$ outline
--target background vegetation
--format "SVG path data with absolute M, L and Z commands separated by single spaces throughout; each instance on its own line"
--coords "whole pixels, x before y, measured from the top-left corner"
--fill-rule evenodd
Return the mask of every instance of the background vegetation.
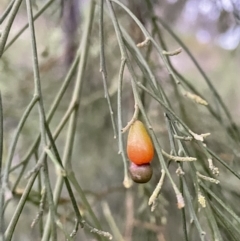
M 240 8 L 239 1 L 183 0 L 156 1 L 80 0 L 34 0 L 2 0 L 0 4 L 1 37 L 0 42 L 0 83 L 1 97 L 0 174 L 0 240 L 7 240 L 118 240 L 156 240 L 160 241 L 183 240 L 187 241 L 210 240 L 219 241 L 240 240 L 239 178 L 240 137 L 239 126 L 239 72 Z M 139 109 L 139 117 L 145 124 L 154 142 L 155 156 L 152 163 L 154 170 L 153 178 L 149 183 L 140 185 L 132 183 L 127 173 L 126 141 L 127 133 L 121 131 L 134 116 Z

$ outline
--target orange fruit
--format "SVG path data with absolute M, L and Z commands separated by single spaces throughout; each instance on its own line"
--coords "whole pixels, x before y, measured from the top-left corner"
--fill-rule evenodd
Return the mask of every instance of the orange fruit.
M 147 164 L 150 163 L 153 158 L 154 154 L 154 149 L 152 141 L 144 125 L 141 121 L 137 120 L 132 124 L 130 128 L 127 141 L 127 153 L 129 160 L 137 165 Z

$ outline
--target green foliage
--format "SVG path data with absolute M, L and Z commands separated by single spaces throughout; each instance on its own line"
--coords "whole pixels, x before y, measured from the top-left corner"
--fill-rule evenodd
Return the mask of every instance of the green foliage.
M 183 240 L 187 241 L 194 240 L 239 240 L 240 211 L 237 204 L 239 196 L 238 187 L 239 179 L 238 168 L 240 132 L 237 124 L 232 116 L 233 99 L 225 103 L 225 97 L 234 88 L 225 84 L 226 93 L 206 74 L 211 68 L 204 70 L 194 56 L 206 50 L 207 46 L 201 49 L 189 47 L 192 40 L 187 39 L 183 41 L 172 27 L 161 18 L 154 14 L 153 2 L 149 0 L 143 3 L 147 11 L 145 23 L 119 0 L 91 1 L 84 8 L 85 13 L 76 29 L 80 45 L 74 50 L 75 56 L 70 66 L 66 61 L 66 53 L 62 55 L 61 33 L 59 26 L 59 16 L 63 7 L 61 1 L 48 0 L 43 4 L 26 0 L 26 10 L 22 0 L 10 1 L 1 17 L 3 28 L 0 43 L 1 68 L 0 129 L 0 181 L 0 240 L 42 240 L 85 240 L 93 237 L 97 240 Z M 137 118 L 141 119 L 147 127 L 155 148 L 155 157 L 153 163 L 154 175 L 149 183 L 142 185 L 133 184 L 128 173 L 129 162 L 126 155 L 126 133 L 130 125 Z M 219 72 L 213 73 L 215 78 L 237 77 L 232 73 L 236 67 L 233 63 L 226 65 L 219 61 L 219 66 L 224 69 L 224 75 Z M 27 24 L 16 32 L 13 27 L 17 20 L 26 20 Z M 187 62 L 181 63 L 180 56 Z

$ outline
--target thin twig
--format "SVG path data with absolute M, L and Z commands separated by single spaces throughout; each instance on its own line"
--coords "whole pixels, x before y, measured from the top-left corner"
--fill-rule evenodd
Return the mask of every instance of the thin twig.
M 151 42 L 149 38 L 147 38 L 142 42 L 137 44 L 137 47 L 140 48 L 150 45 L 148 44 Z
M 123 142 L 122 123 L 122 89 L 123 77 L 126 60 L 122 58 L 119 72 L 118 83 L 117 101 L 118 109 L 117 113 L 118 115 L 118 138 L 119 154 L 121 154 L 123 162 L 124 168 L 124 177 L 123 184 L 125 188 L 130 188 L 132 185 L 132 181 L 129 176 L 128 169 L 126 154 L 123 147 Z
M 4 235 L 3 237 L 4 229 L 4 210 L 3 208 L 4 204 L 4 200 L 5 190 L 2 178 L 1 179 L 1 175 L 0 178 L 0 240 L 2 240 L 4 241 Z M 0 176 L 2 172 L 3 151 L 3 113 L 2 98 L 1 91 L 0 93 Z
M 63 177 L 66 187 L 67 190 L 71 201 L 78 221 L 81 225 L 83 228 L 83 220 L 81 214 L 80 214 L 76 199 L 75 198 L 69 181 L 67 177 L 66 176 L 67 174 L 64 169 L 65 174 Z M 56 161 L 61 168 L 61 169 L 65 168 L 63 166 L 63 164 L 56 146 L 54 140 L 54 139 L 48 125 L 46 123 L 46 128 L 47 134 L 51 144 L 55 157 Z
M 216 179 L 200 174 L 202 173 L 197 172 L 197 176 L 202 179 L 213 183 L 218 184 L 220 183 L 220 181 Z
M 205 232 L 203 230 L 195 212 L 194 209 L 191 198 L 188 187 L 187 186 L 186 181 L 184 175 L 183 177 L 184 194 L 184 195 L 186 199 L 187 204 L 186 206 L 189 210 L 189 212 L 194 221 L 195 224 L 198 231 L 199 235 L 201 241 L 205 241 L 206 240 L 205 236 Z
M 135 110 L 132 118 L 122 130 L 122 133 L 126 132 L 137 119 L 139 114 L 139 109 L 137 104 L 135 104 Z
M 44 186 L 41 192 L 41 199 L 39 203 L 39 208 L 38 212 L 36 216 L 33 220 L 31 224 L 31 227 L 32 229 L 39 220 L 42 216 L 44 211 L 44 206 L 46 198 L 46 189 Z
M 27 22 L 15 35 L 8 43 L 5 47 L 4 50 L 4 52 L 18 39 L 21 35 L 29 26 L 29 25 Z M 49 1 L 45 3 L 43 7 L 34 15 L 33 20 L 35 21 L 45 10 L 49 8 L 49 6 L 56 0 L 49 0 Z
M 26 202 L 28 196 L 32 188 L 34 182 L 37 176 L 37 173 L 34 173 L 28 181 L 28 182 L 20 199 L 17 206 L 9 224 L 5 232 L 5 241 L 9 241 L 12 240 L 12 236 L 14 232 L 14 230 L 17 224 L 19 218 L 22 212 L 24 206 Z
M 100 9 L 99 24 L 100 32 L 99 30 L 100 48 L 100 71 L 102 74 L 103 83 L 104 89 L 105 97 L 107 100 L 108 105 L 111 119 L 112 125 L 113 126 L 114 138 L 118 137 L 117 136 L 116 125 L 115 126 L 114 114 L 108 90 L 107 83 L 107 72 L 105 63 L 105 59 L 104 42 L 104 38 L 103 19 L 103 12 L 104 4 L 103 0 L 101 0 L 100 5 Z
M 160 192 L 165 178 L 165 174 L 166 174 L 164 170 L 162 168 L 161 173 L 162 173 L 159 181 L 157 185 L 149 199 L 148 205 L 151 206 L 152 206 L 151 209 L 152 213 L 155 210 L 156 206 L 156 200 L 159 195 Z
M 47 197 L 49 208 L 50 215 L 51 219 L 51 225 L 50 223 L 51 229 L 51 235 L 52 241 L 57 241 L 57 237 L 56 222 L 56 212 L 55 205 L 53 200 L 52 189 L 50 183 L 49 173 L 48 168 L 47 161 L 47 157 L 45 157 L 43 171 L 44 182 L 46 187 Z
M 227 164 L 227 162 L 223 160 L 209 148 L 207 147 L 208 146 L 204 147 L 209 154 L 213 157 L 219 162 L 228 170 L 237 178 L 240 179 L 240 175 L 231 167 Z
M 42 215 L 43 215 L 45 202 L 46 198 L 46 189 L 44 186 L 41 192 L 41 199 L 39 203 L 39 210 L 36 216 L 32 222 L 31 225 L 31 227 L 32 229 L 39 220 Z
M 34 95 L 38 97 L 39 97 L 38 105 L 39 109 L 40 131 L 41 129 L 41 138 L 43 145 L 46 145 L 47 143 L 45 131 L 45 123 L 46 121 L 42 95 L 39 68 L 38 59 L 37 48 L 35 32 L 35 29 L 33 21 L 33 17 L 31 1 L 30 0 L 26 0 L 27 9 L 29 25 L 30 29 L 31 37 L 32 50 L 33 62 L 34 82 Z
M 5 45 L 7 41 L 8 36 L 10 32 L 13 22 L 17 14 L 19 8 L 22 2 L 22 0 L 15 0 L 15 1 L 12 6 L 10 11 L 8 20 L 6 25 L 2 33 L 0 40 L 0 57 L 1 59 L 4 49 Z
M 0 18 L 0 24 L 4 23 L 3 22 L 9 14 L 14 4 L 15 0 L 12 0 L 8 5 L 7 7 L 2 14 Z
M 27 11 L 29 26 L 31 37 L 32 50 L 33 60 L 34 85 L 34 95 L 39 97 L 38 106 L 39 116 L 40 128 L 42 145 L 43 149 L 47 145 L 46 132 L 45 127 L 46 119 L 43 101 L 43 97 L 42 95 L 40 77 L 38 60 L 37 47 L 34 23 L 32 9 L 32 4 L 30 0 L 26 0 Z M 57 234 L 56 229 L 55 218 L 56 214 L 55 213 L 56 211 L 54 207 L 52 192 L 48 171 L 48 165 L 46 161 L 46 155 L 43 159 L 44 161 L 43 163 L 44 167 L 43 171 L 44 175 L 44 181 L 46 188 L 47 193 L 47 197 L 50 209 L 51 222 L 52 236 L 53 240 L 57 240 Z
M 171 51 L 163 51 L 162 53 L 165 55 L 172 56 L 180 54 L 182 52 L 182 48 L 178 48 L 178 49 Z
M 189 136 L 182 136 L 174 135 L 174 138 L 181 140 L 188 141 L 192 141 L 193 139 L 193 137 Z
M 19 122 L 15 132 L 13 136 L 11 144 L 9 150 L 5 165 L 5 169 L 3 177 L 3 181 L 4 185 L 7 185 L 9 177 L 11 164 L 12 164 L 12 161 L 16 147 L 19 137 L 19 136 L 24 125 L 31 111 L 35 105 L 38 101 L 39 100 L 39 96 L 35 95 L 27 107 L 22 116 Z
M 191 93 L 187 91 L 188 92 L 185 92 L 184 96 L 185 96 L 190 99 L 194 101 L 195 103 L 206 106 L 208 105 L 208 102 L 206 100 L 199 96 L 195 94 Z
M 197 159 L 198 158 L 192 157 L 188 157 L 174 156 L 167 153 L 163 150 L 162 151 L 163 155 L 165 156 L 171 160 L 183 162 L 187 162 L 196 161 Z
M 120 230 L 118 228 L 117 224 L 116 224 L 111 212 L 111 211 L 107 203 L 107 202 L 103 201 L 105 202 L 102 202 L 102 209 L 105 217 L 108 223 L 111 228 L 113 234 L 114 240 L 123 241 L 124 241 L 124 239 L 122 235 L 121 234 Z

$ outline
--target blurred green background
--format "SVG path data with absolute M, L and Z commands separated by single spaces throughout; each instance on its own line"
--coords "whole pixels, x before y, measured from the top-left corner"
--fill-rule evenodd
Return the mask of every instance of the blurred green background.
M 124 240 L 148 240 L 169 241 L 184 240 L 182 235 L 181 214 L 176 205 L 176 198 L 169 181 L 165 182 L 159 198 L 159 205 L 155 211 L 151 212 L 147 202 L 162 173 L 157 158 L 153 160 L 154 174 L 152 179 L 148 184 L 140 185 L 135 184 L 129 189 L 123 188 L 123 163 L 118 151 L 118 144 L 114 136 L 108 107 L 104 94 L 99 59 L 100 52 L 98 15 L 99 11 L 99 1 L 96 1 L 95 17 L 90 40 L 89 53 L 84 79 L 81 104 L 79 110 L 77 128 L 72 157 L 73 170 L 79 182 L 102 225 L 103 230 L 111 232 L 107 218 L 105 202 L 109 205 L 112 215 Z M 204 70 L 221 96 L 238 126 L 240 114 L 239 107 L 239 91 L 240 87 L 239 76 L 240 54 L 239 48 L 240 34 L 240 1 L 182 0 L 165 0 L 163 1 L 153 1 L 155 14 L 163 19 L 186 45 Z M 45 109 L 48 111 L 73 59 L 80 40 L 88 1 L 78 0 L 60 1 L 56 0 L 35 22 L 41 82 Z M 30 33 L 27 29 L 4 54 L 0 62 L 0 87 L 3 99 L 4 119 L 4 161 L 16 126 L 33 94 L 33 76 L 30 37 Z M 164 88 L 173 108 L 196 133 L 210 132 L 211 136 L 207 140 L 207 144 L 227 163 L 239 170 L 239 150 L 229 144 L 225 131 L 212 117 L 204 106 L 200 106 L 183 96 L 179 97 L 159 56 L 153 50 L 149 57 L 149 64 L 158 81 Z M 121 58 L 113 27 L 106 9 L 104 16 L 106 66 L 108 73 L 108 86 L 114 113 L 117 109 L 117 81 Z M 182 51 L 179 55 L 170 58 L 174 66 L 202 95 L 218 113 L 219 104 L 214 102 L 214 98 L 206 83 L 186 53 Z M 34 108 L 22 131 L 13 160 L 13 165 L 17 165 L 36 137 L 39 129 L 38 110 Z M 31 229 L 30 224 L 36 215 L 38 206 L 30 201 L 25 206 L 17 226 L 13 240 L 40 240 L 37 225 Z M 162 109 L 149 96 L 145 96 L 146 110 L 163 148 L 169 151 L 169 140 Z M 227 188 L 225 197 L 229 197 L 229 203 L 237 206 L 240 194 L 237 179 L 221 168 L 219 179 L 222 186 Z M 133 115 L 134 103 L 129 74 L 125 72 L 122 98 L 123 110 L 123 125 L 126 125 Z M 59 218 L 70 233 L 73 225 L 69 217 L 74 214 L 67 193 L 63 188 L 58 209 Z M 123 1 L 152 33 L 151 13 L 147 10 L 145 1 Z M 137 26 L 121 8 L 115 7 L 118 19 L 136 43 L 143 41 L 143 36 Z M 74 86 L 74 77 L 57 110 L 50 125 L 51 129 L 55 129 L 68 107 Z M 8 39 L 10 40 L 27 21 L 26 7 L 24 0 L 15 19 Z M 6 211 L 8 223 L 28 179 L 22 178 L 12 198 L 10 205 Z M 167 44 L 168 50 L 175 50 L 180 45 L 161 27 L 162 37 Z M 64 128 L 56 142 L 59 151 L 62 156 L 67 128 Z M 80 229 L 75 240 L 95 240 L 94 236 Z M 54 164 L 48 163 L 53 188 L 57 175 Z M 48 1 L 40 0 L 33 0 L 33 11 L 36 12 Z M 80 211 L 88 220 L 88 214 L 78 198 Z M 9 1 L 4 0 L 0 1 L 0 14 L 7 6 Z M 18 177 L 19 171 L 17 170 L 10 175 L 12 183 Z M 180 102 L 182 102 L 186 112 L 186 117 L 181 116 Z M 34 159 L 29 163 L 26 173 L 35 165 Z M 194 230 L 191 241 L 200 241 Z M 136 67 L 136 75 L 142 80 L 142 72 Z M 170 167 L 171 174 L 176 171 L 176 165 Z M 200 220 L 204 227 L 206 222 L 203 216 Z M 57 240 L 65 240 L 61 232 Z M 127 133 L 123 136 L 126 141 Z M 141 53 L 146 54 L 144 48 Z M 1 29 L 5 26 L 3 21 Z M 208 240 L 213 240 L 207 236 Z

